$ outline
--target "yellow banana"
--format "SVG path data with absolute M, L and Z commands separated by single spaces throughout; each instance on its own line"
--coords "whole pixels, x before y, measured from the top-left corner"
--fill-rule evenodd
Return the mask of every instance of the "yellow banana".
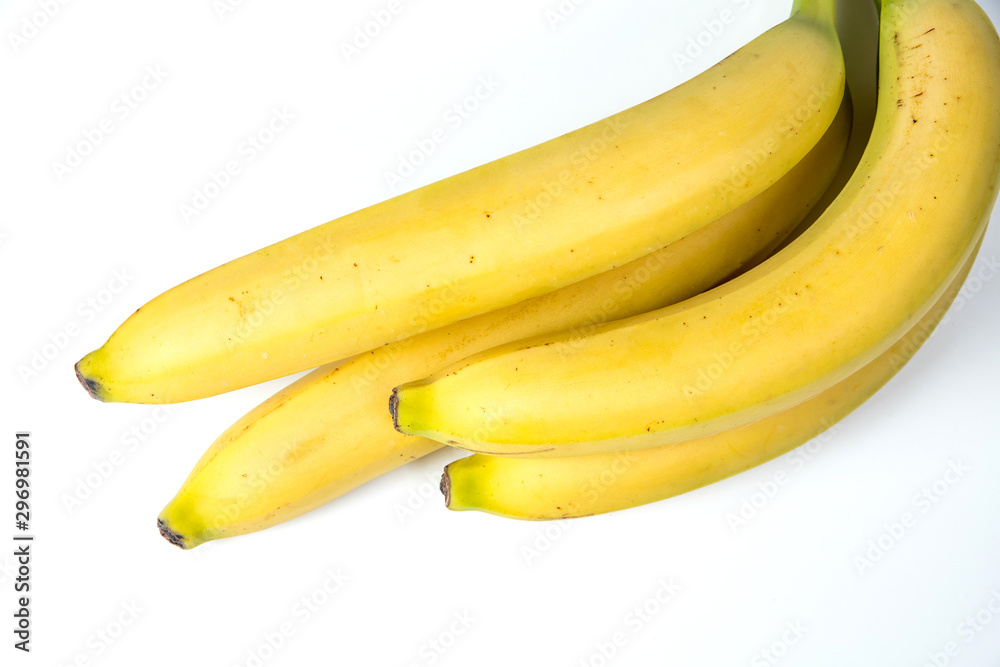
M 496 457 L 478 454 L 454 461 L 445 468 L 441 486 L 448 508 L 455 510 L 476 510 L 510 518 L 540 520 L 580 517 L 625 509 L 672 497 L 702 487 L 747 470 L 786 453 L 824 432 L 865 402 L 902 368 L 945 316 L 946 311 L 962 287 L 975 258 L 975 252 L 942 298 L 908 333 L 874 361 L 841 382 L 801 404 L 747 425 L 706 437 L 656 448 L 576 457 L 544 458 Z
M 398 429 L 490 455 L 566 456 L 658 447 L 739 427 L 797 405 L 848 377 L 879 356 L 930 309 L 964 265 L 989 219 L 1000 177 L 1000 41 L 989 19 L 972 0 L 885 0 L 881 15 L 878 106 L 872 136 L 857 170 L 836 199 L 804 234 L 759 266 L 717 288 L 674 306 L 579 333 L 563 333 L 503 346 L 466 359 L 423 380 L 401 386 L 390 401 Z
M 213 443 L 159 517 L 160 532 L 172 542 L 187 549 L 209 540 L 260 530 L 307 512 L 382 474 L 441 447 L 437 442 L 403 435 L 394 430 L 385 404 L 393 386 L 420 377 L 467 355 L 512 340 L 567 328 L 582 330 L 609 319 L 628 316 L 687 298 L 725 279 L 757 253 L 774 248 L 820 198 L 844 156 L 851 124 L 850 102 L 847 98 L 826 134 L 808 155 L 778 182 L 746 204 L 704 228 L 652 254 L 621 267 L 536 298 L 381 347 L 343 363 L 325 366 L 296 381 L 237 421 Z
M 329 222 L 195 277 L 148 302 L 123 323 L 102 347 L 77 362 L 77 376 L 94 397 L 108 402 L 170 403 L 210 396 L 339 360 L 412 335 L 531 298 L 641 258 L 703 227 L 763 192 L 800 161 L 826 132 L 840 105 L 844 84 L 843 61 L 834 25 L 834 0 L 796 0 L 793 16 L 693 79 L 653 99 L 558 138 Z

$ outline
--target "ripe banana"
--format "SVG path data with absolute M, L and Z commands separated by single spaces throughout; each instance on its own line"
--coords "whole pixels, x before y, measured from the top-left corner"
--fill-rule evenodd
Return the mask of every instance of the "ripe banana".
M 584 330 L 601 322 L 650 310 L 697 294 L 744 267 L 746 259 L 774 248 L 819 199 L 836 172 L 846 149 L 851 123 L 850 101 L 846 96 L 841 109 L 821 141 L 783 178 L 748 203 L 702 229 L 650 255 L 613 270 L 525 302 L 386 345 L 348 361 L 317 369 L 269 399 L 227 429 L 207 450 L 177 494 L 158 516 L 163 537 L 186 549 L 206 541 L 256 531 L 305 513 L 380 475 L 441 447 L 437 442 L 403 435 L 394 430 L 384 404 L 392 388 L 403 381 L 419 378 L 465 356 L 516 339 L 568 328 Z
M 613 116 L 547 142 L 329 222 L 199 275 L 148 302 L 123 323 L 101 348 L 85 356 L 76 366 L 80 381 L 96 399 L 115 402 L 172 403 L 214 395 L 349 357 L 383 344 L 535 297 L 642 257 L 692 233 L 763 192 L 803 158 L 826 131 L 840 106 L 844 84 L 843 61 L 834 25 L 835 0 L 796 0 L 793 16 L 705 72 L 666 93 Z
M 656 448 L 577 457 L 543 458 L 494 457 L 475 453 L 446 466 L 441 485 L 447 507 L 454 510 L 476 510 L 510 518 L 540 520 L 580 517 L 625 509 L 672 497 L 717 482 L 778 457 L 826 431 L 866 401 L 900 370 L 938 325 L 961 288 L 975 260 L 975 252 L 941 299 L 908 333 L 874 361 L 841 382 L 801 404 L 747 425 L 706 437 Z
M 885 0 L 881 14 L 878 105 L 872 136 L 857 170 L 836 199 L 805 233 L 759 266 L 717 288 L 673 307 L 598 327 L 582 335 L 570 332 L 507 345 L 469 358 L 423 380 L 398 387 L 390 403 L 398 430 L 488 454 L 532 456 L 568 456 L 655 447 L 707 436 L 754 422 L 803 402 L 850 376 L 879 356 L 930 309 L 963 267 L 989 219 L 1000 177 L 1000 41 L 988 18 L 972 0 Z

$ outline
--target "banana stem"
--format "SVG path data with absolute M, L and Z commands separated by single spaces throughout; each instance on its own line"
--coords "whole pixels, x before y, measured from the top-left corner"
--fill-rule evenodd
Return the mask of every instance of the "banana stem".
M 836 0 L 794 0 L 791 15 L 793 16 L 800 15 L 803 17 L 810 17 L 825 25 L 836 26 Z

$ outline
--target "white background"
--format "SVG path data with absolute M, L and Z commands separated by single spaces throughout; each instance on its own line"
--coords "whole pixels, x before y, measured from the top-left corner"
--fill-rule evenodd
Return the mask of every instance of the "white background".
M 581 0 L 564 22 L 549 22 L 559 0 L 402 0 L 402 11 L 350 62 L 340 47 L 388 1 L 243 2 L 220 14 L 221 3 L 66 2 L 34 33 L 24 27 L 44 3 L 8 0 L 0 5 L 2 122 L 0 252 L 6 305 L 1 433 L 11 460 L 16 430 L 31 430 L 34 462 L 33 653 L 13 650 L 13 547 L 0 549 L 2 663 L 40 665 L 511 665 L 922 665 L 952 641 L 961 649 L 948 665 L 1000 666 L 1000 614 L 969 636 L 962 624 L 1000 597 L 1000 280 L 971 282 L 963 304 L 892 383 L 819 443 L 804 466 L 786 457 L 685 496 L 623 513 L 542 525 L 446 510 L 435 487 L 441 468 L 456 453 L 435 455 L 373 482 L 312 514 L 263 532 L 180 551 L 159 537 L 154 520 L 208 444 L 240 415 L 287 383 L 286 379 L 158 412 L 152 407 L 91 401 L 74 378 L 73 365 L 142 303 L 195 274 L 314 225 L 570 130 L 652 97 L 704 69 L 786 17 L 789 1 Z M 848 0 L 840 7 L 860 125 L 870 122 L 873 89 L 875 16 L 869 0 Z M 242 170 L 202 213 L 186 221 L 179 211 L 228 159 L 241 159 Z M 438 126 L 447 138 L 400 188 L 390 189 L 384 175 Z M 239 145 L 266 125 L 276 108 L 295 118 L 254 160 L 246 161 Z M 473 93 L 480 77 L 493 77 L 499 87 L 458 127 L 444 123 L 444 111 Z M 79 166 L 61 177 L 52 167 L 107 117 L 113 128 Z M 689 65 L 674 59 L 725 8 L 735 17 Z M 955 463 L 968 469 L 925 513 L 913 501 Z M 125 459 L 79 504 L 65 502 L 116 448 Z M 14 534 L 11 461 L 0 479 L 0 540 Z M 143 83 L 147 67 L 165 74 L 125 118 L 116 99 Z M 1000 214 L 995 214 L 974 273 L 1000 257 Z M 19 372 L 52 339 L 66 343 L 34 377 Z M 909 511 L 917 521 L 900 536 L 887 538 L 887 528 Z M 857 565 L 878 539 L 889 546 L 869 569 Z M 757 506 L 747 524 L 734 528 L 731 518 L 753 501 Z M 266 642 L 285 624 L 293 630 L 275 651 Z M 600 653 L 616 632 L 626 639 L 609 659 Z M 667 603 L 656 601 L 664 581 L 680 589 Z M 330 596 L 322 590 L 332 573 L 347 580 Z M 788 479 L 767 498 L 762 491 L 782 471 Z M 123 446 L 134 427 L 147 429 L 134 447 Z M 95 312 L 86 301 L 111 296 L 109 287 L 121 288 Z M 324 601 L 305 615 L 302 597 Z M 1000 4 L 990 0 L 984 5 L 998 23 Z M 784 655 L 774 662 L 760 652 L 773 648 Z M 15 46 L 10 35 L 32 35 Z

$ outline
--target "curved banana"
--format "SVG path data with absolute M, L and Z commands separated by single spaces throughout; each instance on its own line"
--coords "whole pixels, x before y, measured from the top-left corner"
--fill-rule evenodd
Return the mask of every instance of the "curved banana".
M 611 512 L 651 503 L 694 490 L 747 470 L 786 453 L 824 432 L 865 402 L 900 370 L 938 325 L 962 287 L 975 258 L 975 252 L 942 298 L 908 333 L 874 361 L 841 382 L 801 404 L 747 425 L 710 436 L 656 448 L 578 457 L 542 458 L 495 457 L 477 454 L 454 461 L 445 468 L 441 485 L 447 507 L 454 510 L 476 510 L 510 518 L 537 520 L 571 518 Z
M 657 97 L 584 128 L 317 227 L 195 277 L 146 303 L 115 331 L 103 347 L 85 356 L 76 366 L 80 381 L 96 399 L 119 402 L 172 403 L 218 394 L 349 357 L 386 343 L 531 298 L 641 258 L 699 229 L 760 194 L 800 161 L 824 134 L 839 108 L 844 88 L 844 66 L 835 29 L 835 0 L 797 0 L 793 16 L 693 79 Z
M 403 435 L 394 430 L 384 404 L 394 385 L 423 376 L 462 357 L 512 340 L 563 329 L 584 330 L 608 319 L 632 315 L 682 300 L 708 288 L 742 268 L 747 259 L 775 247 L 819 199 L 837 171 L 846 148 L 851 125 L 851 107 L 846 97 L 840 112 L 818 145 L 782 179 L 746 204 L 695 233 L 639 260 L 537 298 L 381 347 L 343 363 L 323 367 L 296 381 L 237 421 L 213 443 L 159 517 L 160 532 L 173 543 L 187 549 L 209 540 L 256 531 L 303 514 L 378 476 L 441 447 L 437 442 Z
M 959 272 L 988 221 L 1000 177 L 1000 41 L 989 19 L 972 0 L 885 0 L 881 17 L 879 98 L 873 134 L 857 170 L 836 199 L 805 233 L 759 266 L 717 288 L 675 306 L 596 328 L 585 335 L 566 333 L 508 345 L 469 358 L 426 379 L 399 387 L 390 401 L 398 429 L 489 455 L 569 456 L 662 446 L 739 427 L 797 405 L 853 374 L 883 352 L 928 311 Z

